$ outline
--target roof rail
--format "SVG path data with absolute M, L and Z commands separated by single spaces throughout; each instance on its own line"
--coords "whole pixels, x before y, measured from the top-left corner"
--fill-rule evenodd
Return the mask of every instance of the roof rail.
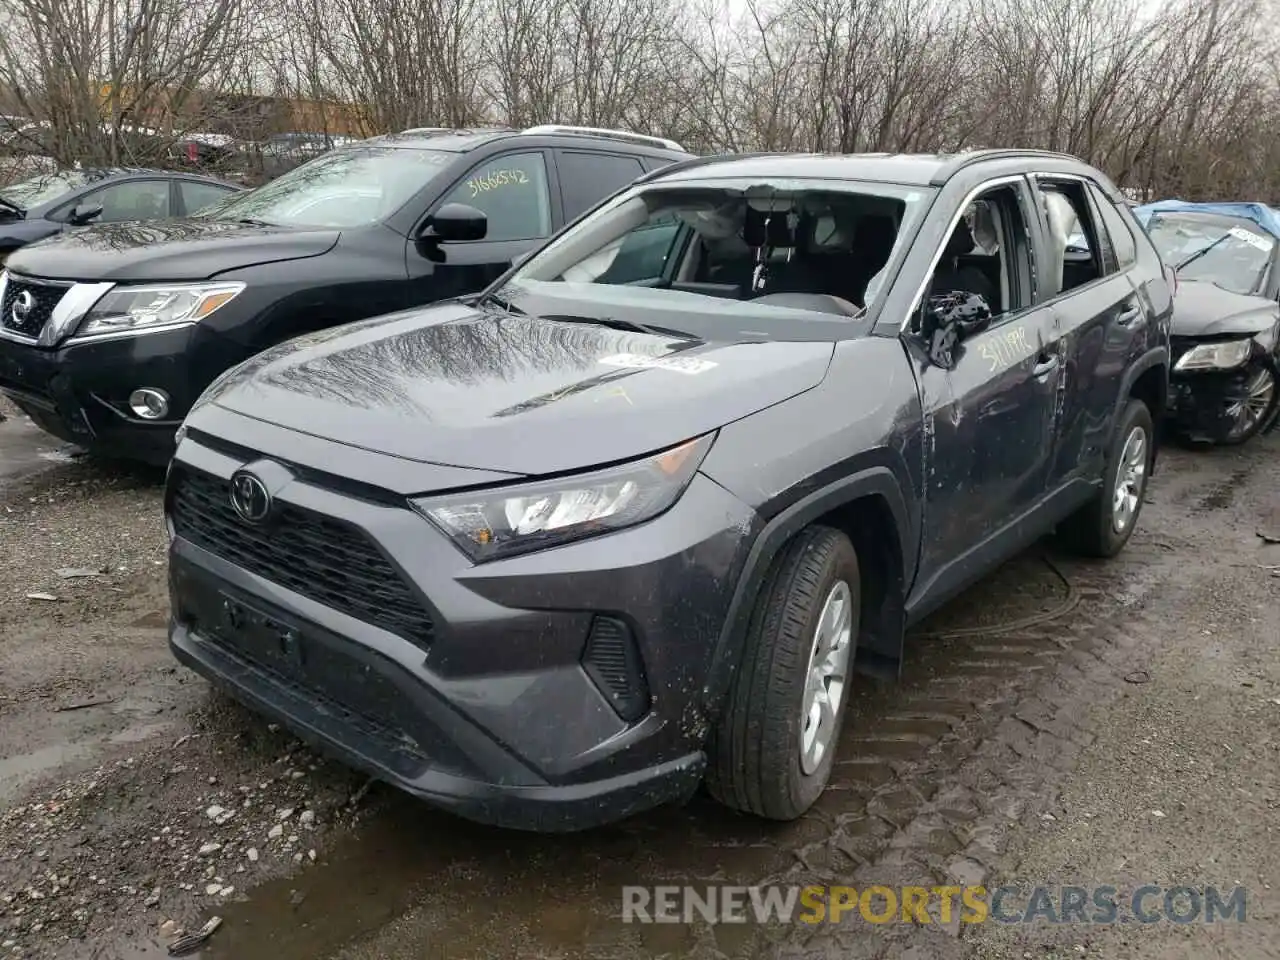
M 785 153 L 764 151 L 748 153 L 731 153 L 702 156 L 695 156 L 685 160 L 676 161 L 654 169 L 637 178 L 635 184 L 651 182 L 669 174 L 709 165 L 717 163 L 761 158 L 787 156 Z
M 455 128 L 430 126 L 423 127 L 416 127 L 410 128 L 400 131 L 400 135 L 417 135 L 439 133 L 450 133 Z
M 989 160 L 1004 159 L 1013 159 L 1021 157 L 1062 160 L 1077 163 L 1085 163 L 1081 158 L 1062 152 L 1028 148 L 989 148 L 969 151 L 954 155 L 949 161 L 945 163 L 931 181 L 932 185 L 941 185 L 961 170 L 973 164 Z
M 524 129 L 521 133 L 531 135 L 563 134 L 601 137 L 633 142 L 679 152 L 687 152 L 680 144 L 670 139 L 646 135 L 623 130 L 554 124 L 543 124 Z

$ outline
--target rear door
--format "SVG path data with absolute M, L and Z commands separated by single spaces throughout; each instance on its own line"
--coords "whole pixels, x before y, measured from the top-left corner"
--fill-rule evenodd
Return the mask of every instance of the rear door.
M 1134 238 L 1121 219 L 1100 187 L 1084 177 L 1046 174 L 1033 177 L 1041 228 L 1047 239 L 1048 257 L 1040 275 L 1042 303 L 1051 308 L 1063 339 L 1064 374 L 1061 385 L 1059 425 L 1050 468 L 1050 489 L 1059 489 L 1074 481 L 1093 481 L 1101 474 L 1109 443 L 1111 421 L 1131 349 L 1136 340 L 1144 340 L 1147 316 L 1130 276 L 1134 266 Z
M 232 187 L 201 181 L 181 179 L 176 181 L 178 190 L 178 204 L 174 215 L 181 216 L 190 215 L 219 202 L 237 191 Z
M 571 222 L 605 198 L 624 187 L 645 173 L 640 160 L 633 156 L 583 150 L 557 149 L 555 153 L 565 222 Z

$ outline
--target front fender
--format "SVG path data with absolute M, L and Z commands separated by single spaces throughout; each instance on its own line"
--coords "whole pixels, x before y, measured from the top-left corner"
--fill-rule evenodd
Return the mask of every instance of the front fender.
M 861 499 L 877 498 L 889 512 L 898 541 L 898 556 L 915 556 L 911 516 L 897 477 L 887 466 L 872 466 L 853 473 L 805 496 L 773 516 L 757 533 L 744 562 L 725 622 L 713 650 L 703 692 L 704 705 L 710 717 L 718 714 L 742 655 L 752 611 L 776 556 L 796 533 L 828 513 Z M 882 659 L 901 661 L 902 599 L 886 598 L 889 625 L 873 633 L 870 652 Z M 900 583 L 905 581 L 906 570 L 890 571 Z

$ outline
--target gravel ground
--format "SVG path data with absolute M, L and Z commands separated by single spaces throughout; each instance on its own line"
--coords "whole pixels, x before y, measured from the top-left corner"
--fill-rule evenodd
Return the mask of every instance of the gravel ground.
M 889 689 L 860 679 L 832 790 L 797 824 L 769 825 L 729 815 L 702 799 L 584 837 L 546 838 L 507 834 L 459 822 L 321 759 L 174 664 L 165 645 L 164 541 L 157 474 L 72 459 L 12 417 L 0 425 L 0 461 L 23 466 L 0 476 L 0 958 L 134 960 L 162 956 L 166 939 L 215 915 L 225 918 L 207 953 L 209 960 L 422 960 L 426 957 L 625 960 L 635 957 L 1041 960 L 1068 957 L 1280 957 L 1280 933 L 1271 887 L 1280 881 L 1280 610 L 1275 603 L 1280 544 L 1266 544 L 1258 530 L 1280 530 L 1280 506 L 1273 480 L 1280 435 L 1240 451 L 1169 452 L 1138 534 L 1120 561 L 1098 566 L 1033 551 L 1008 565 L 915 632 L 903 683 Z M 1244 885 L 1250 892 L 1246 925 L 913 927 L 767 931 L 623 926 L 616 919 L 621 883 L 707 882 L 941 883 L 959 879 L 987 884 Z
M 93 945 L 176 926 L 200 914 L 209 900 L 232 900 L 247 887 L 315 858 L 328 828 L 360 815 L 348 802 L 363 782 L 350 773 L 331 768 L 179 667 L 167 652 L 164 537 L 156 473 L 54 460 L 28 479 L 0 487 L 0 956 L 85 958 Z M 0 430 L 19 426 L 12 417 Z

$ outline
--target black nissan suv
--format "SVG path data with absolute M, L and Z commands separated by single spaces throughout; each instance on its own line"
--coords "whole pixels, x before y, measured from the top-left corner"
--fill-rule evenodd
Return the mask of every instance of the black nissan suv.
M 0 387 L 45 431 L 99 453 L 165 464 L 172 454 L 175 431 L 195 398 L 219 373 L 268 346 L 333 325 L 479 291 L 556 230 L 647 171 L 690 156 L 672 141 L 627 132 L 578 127 L 542 126 L 521 130 L 436 130 L 373 138 L 331 151 L 253 191 L 241 193 L 194 216 L 170 221 L 94 226 L 23 248 L 11 257 L 0 280 Z
M 794 819 L 815 803 L 832 771 L 853 668 L 896 677 L 906 627 L 1050 530 L 1081 553 L 1107 558 L 1122 549 L 1139 521 L 1167 391 L 1172 294 L 1160 260 L 1111 181 L 1076 159 L 1052 153 L 996 151 L 950 156 L 762 156 L 689 160 L 648 175 L 555 238 L 473 300 L 411 310 L 292 340 L 241 364 L 209 388 L 185 421 L 166 487 L 173 650 L 179 660 L 353 764 L 432 802 L 477 820 L 538 830 L 578 829 L 686 797 L 702 782 L 725 804 L 769 818 Z M 1088 254 L 1072 249 L 1064 210 L 1087 232 Z

